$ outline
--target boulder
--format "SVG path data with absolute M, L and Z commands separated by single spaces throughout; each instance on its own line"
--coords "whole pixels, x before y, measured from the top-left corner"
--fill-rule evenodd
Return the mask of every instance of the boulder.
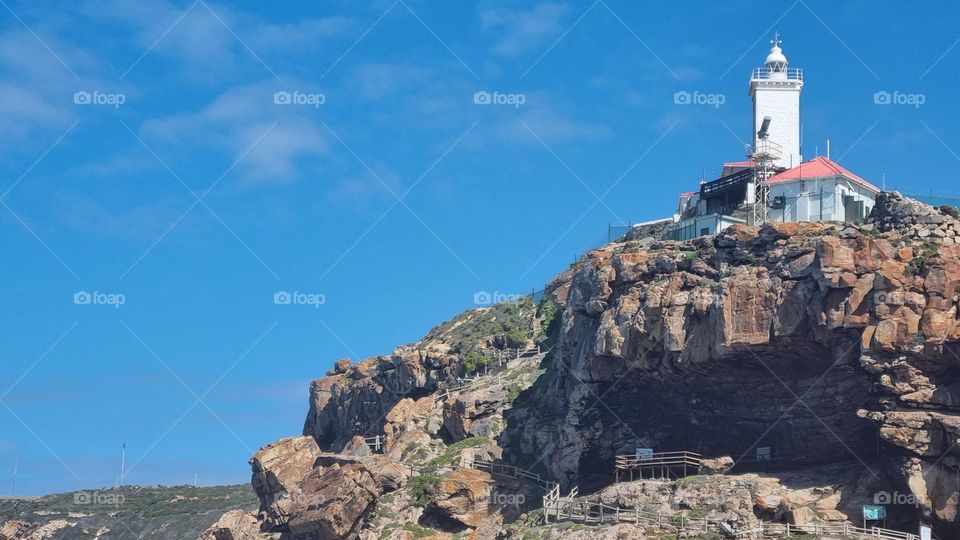
M 291 517 L 288 524 L 290 532 L 297 538 L 324 540 L 347 538 L 356 533 L 363 520 L 374 507 L 376 499 L 382 494 L 382 489 L 369 469 L 360 462 L 343 465 L 335 464 L 329 467 L 319 467 L 310 472 L 304 480 L 302 490 L 302 496 L 296 498 L 290 510 Z
M 730 456 L 724 456 L 716 458 L 706 459 L 701 461 L 700 470 L 700 474 L 725 474 L 731 470 L 735 465 L 735 461 Z
M 246 512 L 242 510 L 233 510 L 226 513 L 214 524 L 201 534 L 198 540 L 278 540 L 282 537 L 280 533 L 265 533 L 260 530 L 260 523 L 255 515 Z
M 441 478 L 435 498 L 429 504 L 428 511 L 443 517 L 460 523 L 465 526 L 473 528 L 478 527 L 490 514 L 490 505 L 493 482 L 491 475 L 486 472 L 472 469 L 456 469 Z
M 262 448 L 250 460 L 252 471 L 252 486 L 260 501 L 260 513 L 268 528 L 276 530 L 283 528 L 288 518 L 293 498 L 300 490 L 304 478 L 311 469 L 320 453 L 319 448 L 313 438 L 303 436 L 281 439 Z

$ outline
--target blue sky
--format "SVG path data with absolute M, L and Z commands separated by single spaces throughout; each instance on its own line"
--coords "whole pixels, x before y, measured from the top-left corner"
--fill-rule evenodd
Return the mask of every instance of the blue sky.
M 170 484 L 191 482 L 196 468 L 202 484 L 248 481 L 247 459 L 260 445 L 301 431 L 310 380 L 322 375 L 336 359 L 387 353 L 474 304 L 476 292 L 522 293 L 538 287 L 607 234 L 608 223 L 668 216 L 679 192 L 695 189 L 702 171 L 716 172 L 723 161 L 739 160 L 750 133 L 749 72 L 763 62 L 773 31 L 780 31 L 791 66 L 805 69 L 803 154 L 810 159 L 831 139 L 833 158 L 867 179 L 909 192 L 957 194 L 960 107 L 953 88 L 960 65 L 960 5 L 940 3 L 906 11 L 896 2 L 574 2 L 304 1 L 243 3 L 115 0 L 63 3 L 5 0 L 0 1 L 0 217 L 3 368 L 0 380 L 0 491 L 9 492 L 15 460 L 19 459 L 18 493 L 31 494 L 113 485 L 117 477 L 121 443 L 127 442 L 127 483 Z M 722 97 L 721 106 L 674 104 L 674 93 L 682 91 Z M 291 304 L 274 304 L 277 291 L 302 293 Z M 875 104 L 876 92 L 887 92 L 901 103 Z M 477 91 L 503 103 L 474 103 Z M 98 292 L 88 304 L 74 294 Z

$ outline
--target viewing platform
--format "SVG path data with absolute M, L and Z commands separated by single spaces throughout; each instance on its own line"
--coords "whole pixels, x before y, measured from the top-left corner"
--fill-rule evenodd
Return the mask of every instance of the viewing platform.
M 615 457 L 616 479 L 617 483 L 623 480 L 657 479 L 666 480 L 674 478 L 681 478 L 691 474 L 699 474 L 703 458 L 700 454 L 686 451 L 677 452 L 647 453 L 638 452 L 634 454 L 619 455 Z

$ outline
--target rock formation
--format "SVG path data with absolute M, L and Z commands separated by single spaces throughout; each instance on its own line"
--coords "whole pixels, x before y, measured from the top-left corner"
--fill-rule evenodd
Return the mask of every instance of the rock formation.
M 657 242 L 644 251 L 626 242 L 591 252 L 572 279 L 558 345 L 553 351 L 551 370 L 536 382 L 528 400 L 508 413 L 507 454 L 512 461 L 535 464 L 565 485 L 604 485 L 611 480 L 613 456 L 640 447 L 697 451 L 708 456 L 729 455 L 739 460 L 766 446 L 802 465 L 849 461 L 875 479 L 888 475 L 895 480 L 886 490 L 912 494 L 925 515 L 947 524 L 955 521 L 958 497 L 957 398 L 958 339 L 957 298 L 960 281 L 960 222 L 947 213 L 886 193 L 866 225 L 771 223 L 758 228 L 736 225 L 717 236 L 686 242 Z
M 918 518 L 931 519 L 942 534 L 957 534 L 960 467 L 960 386 L 957 375 L 960 364 L 960 223 L 953 212 L 884 193 L 866 224 L 771 222 L 760 227 L 735 226 L 715 236 L 680 243 L 631 235 L 586 255 L 548 284 L 545 300 L 469 311 L 433 330 L 421 341 L 360 362 L 338 361 L 326 377 L 313 382 L 303 436 L 266 446 L 251 462 L 261 509 L 258 520 L 265 534 L 281 533 L 292 538 L 405 538 L 470 531 L 477 537 L 523 535 L 535 526 L 527 513 L 543 492 L 529 492 L 530 507 L 512 512 L 495 501 L 505 488 L 504 478 L 466 467 L 475 459 L 492 460 L 537 472 L 568 490 L 574 486 L 610 504 L 655 507 L 668 514 L 708 514 L 746 528 L 758 522 L 860 521 L 859 506 L 896 493 L 890 520 L 913 529 Z M 698 452 L 708 458 L 700 472 L 715 475 L 704 481 L 678 482 L 655 489 L 641 481 L 612 486 L 614 457 L 640 447 Z M 522 331 L 539 339 L 549 354 L 503 364 L 504 335 Z M 596 536 L 644 534 L 642 525 L 619 525 Z M 381 435 L 383 455 L 373 452 L 363 438 Z M 463 378 L 483 370 L 491 372 L 466 386 Z M 551 526 L 535 535 L 553 535 L 560 530 Z

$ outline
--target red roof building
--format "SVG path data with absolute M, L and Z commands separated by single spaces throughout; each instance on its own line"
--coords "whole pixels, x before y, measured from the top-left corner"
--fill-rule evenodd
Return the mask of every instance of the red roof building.
M 770 185 L 778 183 L 802 180 L 811 180 L 838 177 L 844 177 L 852 181 L 876 192 L 880 192 L 879 188 L 831 160 L 823 156 L 817 157 L 798 166 L 784 171 L 769 178 L 764 184 Z

